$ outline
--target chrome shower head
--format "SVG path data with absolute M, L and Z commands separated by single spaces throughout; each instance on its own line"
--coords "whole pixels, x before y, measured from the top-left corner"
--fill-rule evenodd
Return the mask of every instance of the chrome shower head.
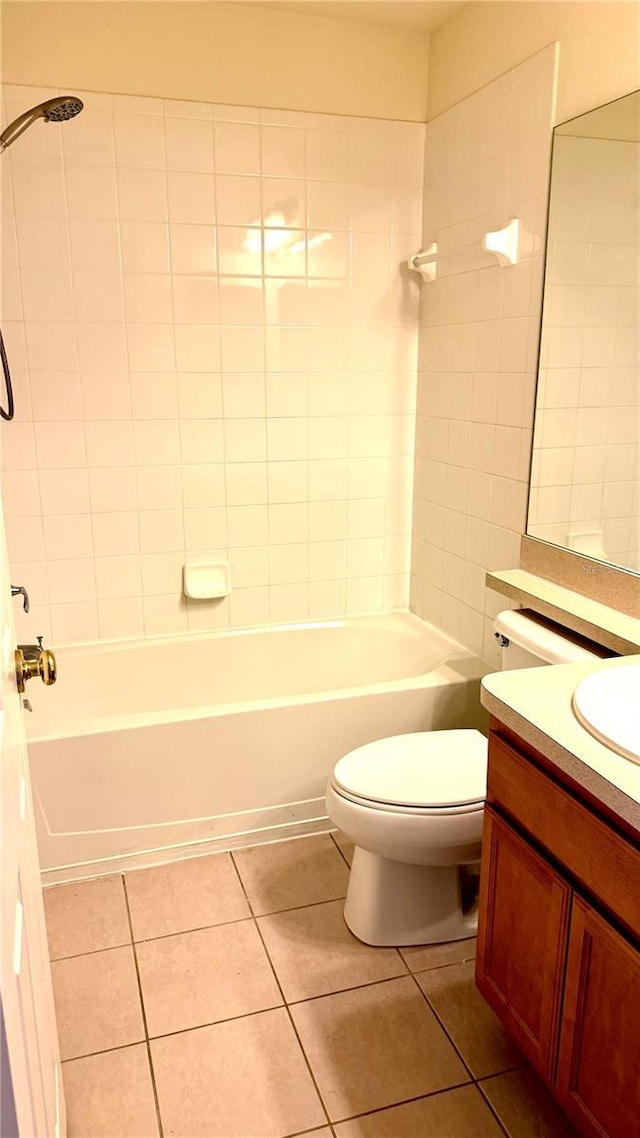
M 0 135 L 0 153 L 10 145 L 39 118 L 43 118 L 45 122 L 58 122 L 65 121 L 76 116 L 83 108 L 83 102 L 75 96 L 65 95 L 52 98 L 26 111 L 12 122 Z

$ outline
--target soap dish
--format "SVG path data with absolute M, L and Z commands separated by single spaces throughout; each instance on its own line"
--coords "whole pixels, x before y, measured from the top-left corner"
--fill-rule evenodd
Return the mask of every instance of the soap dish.
M 183 566 L 183 592 L 186 597 L 196 600 L 218 599 L 229 595 L 231 591 L 230 570 L 228 561 L 206 561 L 191 561 Z

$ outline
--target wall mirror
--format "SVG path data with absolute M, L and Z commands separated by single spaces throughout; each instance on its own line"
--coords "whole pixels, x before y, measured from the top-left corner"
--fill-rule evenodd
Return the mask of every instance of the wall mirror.
M 639 478 L 640 472 L 640 383 L 638 337 L 640 310 L 640 92 L 635 92 L 556 127 L 554 132 L 543 312 L 527 533 L 532 536 L 635 572 L 640 570 Z

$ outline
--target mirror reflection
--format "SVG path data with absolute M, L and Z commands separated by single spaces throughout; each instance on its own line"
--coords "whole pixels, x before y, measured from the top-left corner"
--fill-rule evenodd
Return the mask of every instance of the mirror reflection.
M 640 568 L 639 480 L 640 462 L 640 398 L 638 336 L 640 304 L 639 248 L 640 244 L 640 91 L 564 123 L 554 131 L 545 286 L 528 523 L 528 534 L 637 572 Z

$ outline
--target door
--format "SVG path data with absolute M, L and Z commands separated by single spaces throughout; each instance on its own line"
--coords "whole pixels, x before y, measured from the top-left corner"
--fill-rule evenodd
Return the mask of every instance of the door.
M 66 1130 L 58 1046 L 30 784 L 22 705 L 15 684 L 14 652 L 16 643 L 2 510 L 0 504 L 0 668 L 1 849 L 2 871 L 0 962 L 0 991 L 8 1060 L 2 1068 L 3 1120 L 9 1119 L 6 1138 L 12 1138 L 16 1126 L 19 1138 L 62 1138 Z
M 612 1138 L 640 1138 L 640 953 L 582 899 L 576 896 L 573 900 L 557 1081 L 561 1104 L 584 1135 Z
M 570 888 L 537 852 L 487 805 L 484 824 L 476 980 L 479 990 L 493 1008 L 524 1054 L 547 1082 L 553 1082 L 556 1055 L 563 972 L 566 950 L 570 896 Z

